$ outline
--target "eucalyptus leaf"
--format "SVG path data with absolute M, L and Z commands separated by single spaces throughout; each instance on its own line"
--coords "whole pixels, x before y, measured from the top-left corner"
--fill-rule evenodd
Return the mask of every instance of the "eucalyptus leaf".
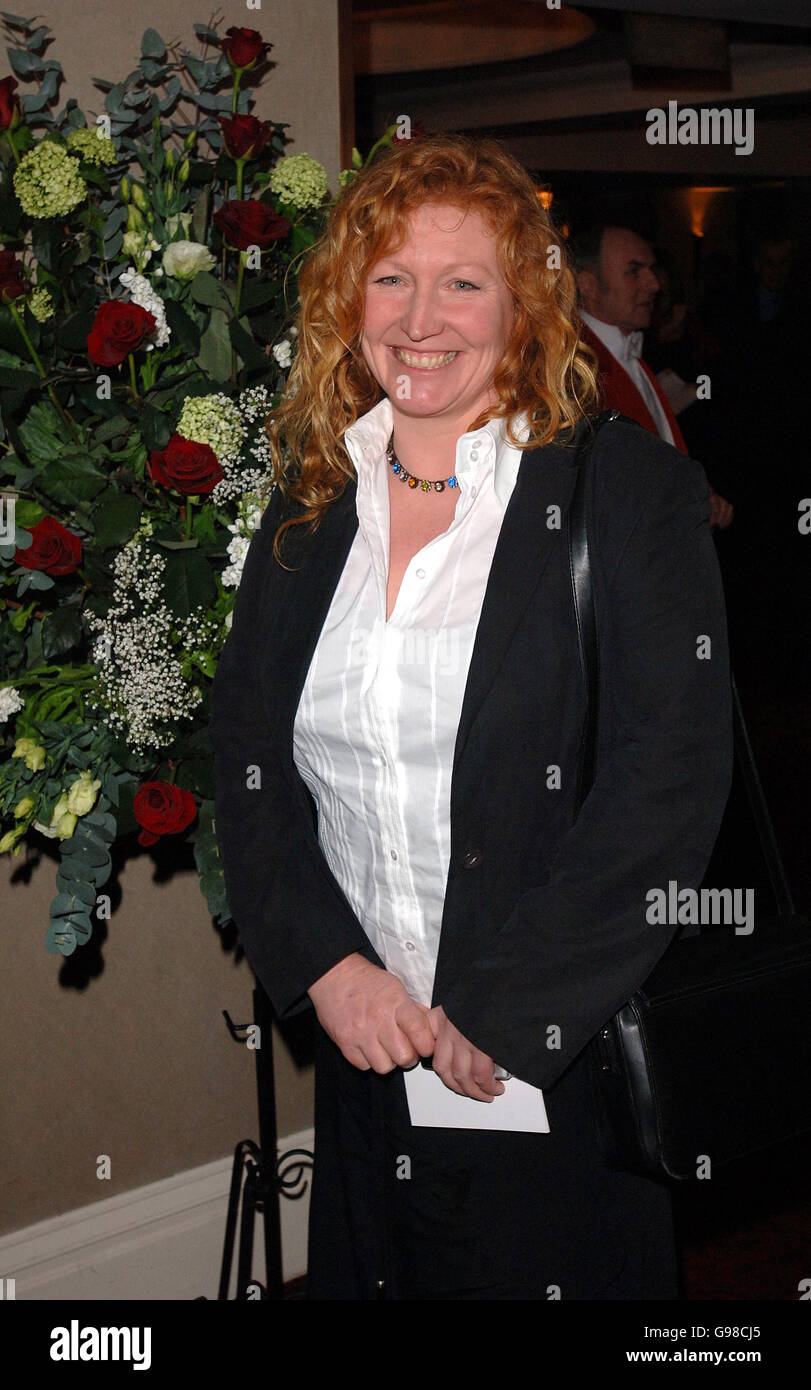
M 166 51 L 166 47 L 165 43 L 158 32 L 153 28 L 147 28 L 143 35 L 141 45 L 141 55 L 146 58 L 159 59 L 163 58 Z

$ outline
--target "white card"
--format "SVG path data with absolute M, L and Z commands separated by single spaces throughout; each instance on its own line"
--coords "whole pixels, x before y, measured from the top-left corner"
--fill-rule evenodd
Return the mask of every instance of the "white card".
M 550 1129 L 541 1089 L 512 1077 L 504 1082 L 505 1091 L 491 1102 L 481 1102 L 450 1090 L 436 1073 L 418 1064 L 404 1073 L 411 1121 L 413 1126 L 549 1133 Z

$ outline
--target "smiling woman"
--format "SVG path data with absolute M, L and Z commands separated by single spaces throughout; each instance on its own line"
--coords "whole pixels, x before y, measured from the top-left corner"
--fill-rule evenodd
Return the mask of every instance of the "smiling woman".
M 297 360 L 271 430 L 278 482 L 251 545 L 212 695 L 216 826 L 230 906 L 248 957 L 281 1017 L 312 1006 L 317 1020 L 315 1148 L 307 1291 L 312 1299 L 675 1299 L 677 1287 L 669 1191 L 649 1179 L 609 1170 L 601 1155 L 586 1045 L 650 972 L 674 933 L 646 919 L 649 885 L 671 880 L 698 887 L 709 859 L 730 782 L 731 736 L 723 599 L 709 528 L 709 492 L 702 468 L 636 425 L 617 420 L 595 433 L 586 489 L 600 645 L 602 723 L 593 785 L 579 812 L 577 792 L 585 708 L 565 525 L 596 393 L 592 360 L 578 345 L 572 272 L 527 173 L 494 142 L 436 135 L 384 154 L 346 188 L 302 273 Z M 712 661 L 696 660 L 696 634 L 712 643 Z

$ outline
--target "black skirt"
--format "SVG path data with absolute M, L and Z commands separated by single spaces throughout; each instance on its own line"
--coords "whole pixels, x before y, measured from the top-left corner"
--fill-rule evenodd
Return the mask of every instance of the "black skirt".
M 544 1096 L 550 1127 L 548 1135 L 412 1127 L 401 1069 L 383 1076 L 351 1066 L 316 1022 L 315 1159 L 309 1229 L 308 1292 L 309 1299 L 488 1300 L 673 1300 L 679 1296 L 670 1189 L 652 1179 L 607 1170 L 599 1153 L 591 1080 L 585 1053 Z

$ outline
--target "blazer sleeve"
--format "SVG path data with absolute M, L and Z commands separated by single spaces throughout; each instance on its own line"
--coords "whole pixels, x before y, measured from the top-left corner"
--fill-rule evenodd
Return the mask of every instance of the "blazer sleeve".
M 309 1007 L 307 988 L 343 958 L 357 950 L 378 965 L 372 946 L 328 865 L 319 844 L 312 803 L 297 771 L 282 766 L 281 740 L 273 725 L 273 690 L 261 687 L 257 648 L 261 641 L 263 600 L 275 560 L 271 547 L 280 515 L 279 489 L 275 489 L 248 549 L 233 612 L 232 625 L 219 659 L 211 694 L 209 738 L 213 761 L 215 833 L 224 874 L 227 900 L 247 957 L 280 1018 Z
M 701 886 L 730 789 L 732 768 L 732 716 L 724 599 L 709 523 L 709 491 L 702 466 L 656 443 L 657 455 L 645 486 L 648 497 L 595 593 L 600 641 L 600 725 L 594 782 L 576 820 L 560 842 L 545 883 L 525 892 L 482 952 L 462 972 L 441 1002 L 450 1019 L 465 1036 L 517 1077 L 544 1088 L 553 1085 L 602 1026 L 642 983 L 675 935 L 676 925 L 651 925 L 647 919 L 649 891 L 676 880 L 680 888 Z M 592 566 L 612 513 L 618 514 L 615 469 L 613 499 L 606 479 L 593 483 Z M 595 445 L 592 475 L 602 474 Z

